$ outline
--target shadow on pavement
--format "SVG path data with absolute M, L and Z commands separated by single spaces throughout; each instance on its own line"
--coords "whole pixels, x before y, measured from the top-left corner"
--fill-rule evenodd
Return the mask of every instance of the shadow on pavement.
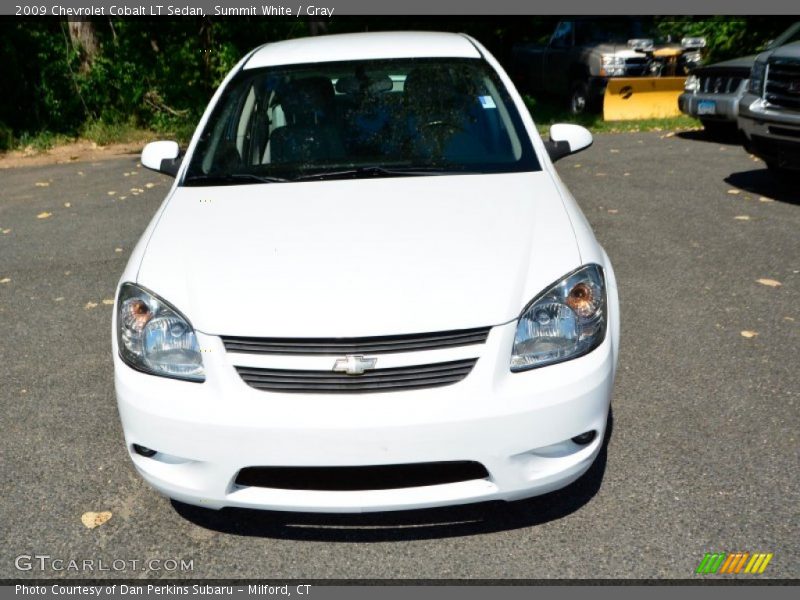
M 302 541 L 325 541 L 358 543 L 421 540 L 491 533 L 534 526 L 565 517 L 587 504 L 598 491 L 604 476 L 607 459 L 607 450 L 613 427 L 613 410 L 609 415 L 608 425 L 602 447 L 594 463 L 584 476 L 564 489 L 531 499 L 507 503 L 495 502 L 440 508 L 377 513 L 349 514 L 297 513 L 231 508 L 216 511 L 171 501 L 176 512 L 196 525 L 219 532 L 243 536 L 253 536 Z
M 800 204 L 800 172 L 793 184 L 788 178 L 781 177 L 771 172 L 765 168 L 733 173 L 725 178 L 725 182 L 735 187 L 745 191 L 767 197 L 775 200 L 792 204 Z
M 731 123 L 730 127 L 720 126 L 712 130 L 704 129 L 700 130 L 684 131 L 676 133 L 676 137 L 688 140 L 722 144 L 737 145 L 742 145 L 742 135 L 735 125 Z

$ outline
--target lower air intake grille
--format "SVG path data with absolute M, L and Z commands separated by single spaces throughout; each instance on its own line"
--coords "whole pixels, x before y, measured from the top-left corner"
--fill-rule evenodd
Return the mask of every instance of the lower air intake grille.
M 489 327 L 430 333 L 354 338 L 265 338 L 222 336 L 226 351 L 251 354 L 316 355 L 371 354 L 423 351 L 485 343 L 490 329 Z
M 241 470 L 234 483 L 241 486 L 281 489 L 323 491 L 359 491 L 409 488 L 444 484 L 488 478 L 488 473 L 484 466 L 479 463 L 470 461 L 450 461 L 444 462 L 391 465 L 347 467 L 248 467 Z
M 293 370 L 273 369 L 237 366 L 236 370 L 245 382 L 250 386 L 261 390 L 288 393 L 361 393 L 388 392 L 450 385 L 464 379 L 472 369 L 477 360 L 476 358 L 430 364 L 370 370 L 361 375 L 351 375 L 329 371 Z

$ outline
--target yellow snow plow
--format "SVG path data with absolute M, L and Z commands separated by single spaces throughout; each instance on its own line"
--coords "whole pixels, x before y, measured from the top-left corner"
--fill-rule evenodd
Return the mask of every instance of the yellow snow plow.
M 603 104 L 603 117 L 605 121 L 634 120 L 679 116 L 678 97 L 683 92 L 686 76 L 661 76 L 657 77 L 628 77 L 610 78 L 607 84 Z
M 643 77 L 610 78 L 606 88 L 603 105 L 603 116 L 605 121 L 634 120 L 679 116 L 678 98 L 684 89 L 686 76 L 679 75 L 686 70 L 680 63 L 681 57 L 686 50 L 685 46 L 696 48 L 700 45 L 695 38 L 686 38 L 681 47 L 670 46 L 654 49 L 648 53 L 654 65 L 655 76 Z M 703 40 L 702 47 L 706 46 Z M 692 45 L 687 44 L 687 39 Z

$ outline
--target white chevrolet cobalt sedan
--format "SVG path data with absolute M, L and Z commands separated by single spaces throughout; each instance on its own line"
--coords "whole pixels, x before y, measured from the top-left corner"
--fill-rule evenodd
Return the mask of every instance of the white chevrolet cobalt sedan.
M 264 45 L 247 54 L 220 85 L 184 154 L 175 142 L 159 141 L 144 147 L 142 165 L 174 176 L 176 181 L 132 253 L 117 290 L 112 334 L 116 393 L 128 451 L 139 474 L 156 489 L 176 500 L 215 509 L 232 506 L 275 510 L 337 512 L 383 511 L 531 497 L 564 487 L 585 473 L 602 448 L 619 347 L 619 312 L 616 281 L 608 258 L 553 166 L 553 160 L 590 146 L 592 137 L 583 127 L 555 124 L 544 142 L 508 76 L 480 43 L 465 35 L 430 33 L 368 33 L 293 40 Z

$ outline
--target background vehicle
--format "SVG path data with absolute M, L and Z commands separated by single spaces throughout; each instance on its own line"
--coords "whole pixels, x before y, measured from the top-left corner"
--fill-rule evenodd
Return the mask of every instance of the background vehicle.
M 748 89 L 740 101 L 738 123 L 745 136 L 745 149 L 765 160 L 769 169 L 783 176 L 791 171 L 800 175 L 800 40 L 789 44 L 775 48 L 757 56 L 751 71 Z
M 695 68 L 686 81 L 684 93 L 679 96 L 678 103 L 681 112 L 700 119 L 704 127 L 711 132 L 733 130 L 737 122 L 739 102 L 747 89 L 748 78 L 756 56 L 751 55 Z M 775 40 L 767 44 L 766 51 L 800 39 L 800 21 L 791 26 Z
M 573 114 L 602 108 L 607 119 L 628 118 L 643 118 L 676 114 L 675 97 L 683 88 L 683 78 L 688 71 L 700 64 L 705 40 L 701 38 L 684 38 L 679 45 L 668 39 L 658 39 L 650 21 L 642 19 L 573 19 L 559 22 L 547 45 L 535 44 L 519 44 L 512 49 L 512 71 L 522 89 L 544 92 L 566 98 Z

